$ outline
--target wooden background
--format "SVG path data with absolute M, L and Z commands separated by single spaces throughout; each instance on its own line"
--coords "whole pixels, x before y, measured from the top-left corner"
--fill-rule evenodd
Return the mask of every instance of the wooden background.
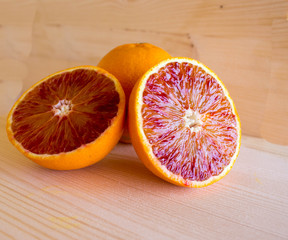
M 247 0 L 236 1 L 220 0 L 211 1 L 197 0 L 193 1 L 185 0 L 178 1 L 166 0 L 145 1 L 131 0 L 96 0 L 49 0 L 44 1 L 28 0 L 0 0 L 0 97 L 1 101 L 0 110 L 1 115 L 5 115 L 19 95 L 32 84 L 49 74 L 64 68 L 85 64 L 96 65 L 102 56 L 111 49 L 120 44 L 132 42 L 148 42 L 157 45 L 170 52 L 172 56 L 185 56 L 198 59 L 210 67 L 224 81 L 236 104 L 243 126 L 243 133 L 250 136 L 261 137 L 278 144 L 288 145 L 288 1 L 262 0 L 255 1 Z

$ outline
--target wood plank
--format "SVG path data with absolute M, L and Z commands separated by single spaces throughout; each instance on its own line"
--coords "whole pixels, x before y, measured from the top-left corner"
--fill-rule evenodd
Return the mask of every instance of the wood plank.
M 267 26 L 271 26 L 271 22 L 273 18 L 286 15 L 285 8 L 285 1 L 278 1 L 264 0 L 253 2 L 248 0 L 234 1 L 225 0 L 209 1 L 195 0 L 197 1 L 187 1 L 183 0 L 179 1 L 168 0 L 164 2 L 162 0 L 150 1 L 124 1 L 120 2 L 116 1 L 96 1 L 88 0 L 74 3 L 66 0 L 42 1 L 38 9 L 41 16 L 41 20 L 46 24 L 59 24 L 77 26 L 93 26 L 97 29 L 131 29 L 152 31 L 159 32 L 180 33 L 185 34 L 194 30 L 193 32 L 204 33 L 209 34 L 213 33 L 220 35 L 229 33 L 232 36 L 244 36 L 264 37 L 270 34 L 261 30 Z
M 272 45 L 271 78 L 269 88 L 269 93 L 267 98 L 264 119 L 262 129 L 262 136 L 267 139 L 275 143 L 284 145 L 288 145 L 288 120 L 287 122 L 288 114 L 288 55 L 288 11 L 286 19 L 274 19 L 272 27 Z M 288 1 L 287 3 L 287 10 L 288 8 Z
M 102 161 L 92 166 L 83 169 L 71 171 L 56 171 L 45 169 L 35 164 L 26 158 L 9 143 L 4 130 L 5 121 L 2 117 L 0 124 L 0 162 L 0 220 L 6 223 L 0 225 L 0 239 L 7 239 L 156 239 L 173 239 L 177 236 L 182 239 L 253 239 L 257 238 L 266 239 L 288 239 L 288 196 L 287 177 L 288 165 L 287 156 L 273 154 L 246 147 L 245 139 L 238 158 L 231 172 L 219 182 L 203 189 L 192 189 L 175 186 L 160 179 L 149 172 L 139 160 L 131 145 L 120 144 Z
M 270 141 L 287 145 L 287 111 L 281 102 L 286 102 L 287 88 L 285 84 L 287 77 L 286 42 L 287 2 L 265 0 L 253 2 L 247 0 L 237 1 L 164 1 L 132 1 L 117 2 L 113 1 L 83 1 L 79 2 L 55 1 L 44 1 L 39 3 L 31 0 L 25 1 L 1 1 L 2 9 L 0 33 L 0 58 L 4 61 L 11 61 L 11 57 L 17 59 L 28 69 L 29 75 L 20 79 L 23 83 L 22 91 L 46 75 L 64 68 L 84 64 L 96 64 L 105 53 L 117 45 L 129 42 L 150 42 L 167 50 L 174 56 L 185 56 L 195 58 L 203 62 L 218 74 L 227 86 L 236 104 L 242 121 L 243 133 L 252 136 L 265 138 Z M 8 92 L 13 91 L 13 84 L 6 84 L 9 79 L 4 78 L 3 97 L 2 115 L 8 111 L 19 92 L 15 92 L 9 100 Z M 279 88 L 283 92 L 279 95 Z
M 287 45 L 288 39 L 287 32 L 287 17 L 288 5 L 287 1 L 274 1 L 270 0 L 252 1 L 248 0 L 234 1 L 205 1 L 201 0 L 193 1 L 144 1 L 97 1 L 87 0 L 79 2 L 75 1 L 59 0 L 37 2 L 32 0 L 18 1 L 12 1 L 2 0 L 0 10 L 0 61 L 6 69 L 9 62 L 15 61 L 6 71 L 15 73 L 14 69 L 25 68 L 27 73 L 15 81 L 0 72 L 0 84 L 1 94 L 0 115 L 6 114 L 19 94 L 19 87 L 22 92 L 34 83 L 49 74 L 67 67 L 85 64 L 97 64 L 101 57 L 108 51 L 118 45 L 129 42 L 150 42 L 161 47 L 170 52 L 172 56 L 185 56 L 195 58 L 203 62 L 216 72 L 226 85 L 236 104 L 242 123 L 243 133 L 250 136 L 261 137 L 278 144 L 287 145 L 287 121 L 288 113 L 285 103 L 288 95 L 287 78 Z

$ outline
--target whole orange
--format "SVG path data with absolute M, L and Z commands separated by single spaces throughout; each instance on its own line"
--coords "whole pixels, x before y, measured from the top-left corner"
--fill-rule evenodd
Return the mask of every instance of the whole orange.
M 109 52 L 102 58 L 98 64 L 98 66 L 104 69 L 115 76 L 118 79 L 122 86 L 126 96 L 126 104 L 128 104 L 129 97 L 134 85 L 142 76 L 145 72 L 155 65 L 164 60 L 171 57 L 169 53 L 162 49 L 158 47 L 148 43 L 130 43 L 128 44 L 121 45 L 113 49 Z M 121 141 L 131 143 L 128 132 L 127 121 Z

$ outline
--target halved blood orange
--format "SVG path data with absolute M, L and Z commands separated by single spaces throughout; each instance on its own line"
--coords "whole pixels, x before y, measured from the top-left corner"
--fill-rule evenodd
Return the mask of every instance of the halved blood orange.
M 121 136 L 123 131 L 125 107 L 125 94 L 119 82 L 115 77 L 99 67 L 89 66 L 81 66 L 64 70 L 51 75 L 45 78 L 34 85 L 22 95 L 12 108 L 8 116 L 7 123 L 7 134 L 9 139 L 16 148 L 26 156 L 42 166 L 52 169 L 63 170 L 76 169 L 88 166 L 104 158 L 117 143 Z
M 201 187 L 209 185 L 219 180 L 230 171 L 239 153 L 241 132 L 240 127 L 240 121 L 233 102 L 222 82 L 212 71 L 198 61 L 187 58 L 171 58 L 158 64 L 145 73 L 141 79 L 136 83 L 131 95 L 129 105 L 129 130 L 133 145 L 139 157 L 143 162 L 153 173 L 162 178 L 177 185 L 192 187 Z

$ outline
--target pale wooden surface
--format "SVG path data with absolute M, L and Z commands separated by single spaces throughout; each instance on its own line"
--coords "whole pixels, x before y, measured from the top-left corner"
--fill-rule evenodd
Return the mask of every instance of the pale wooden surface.
M 288 145 L 288 2 L 284 0 L 275 1 L 271 0 L 215 0 L 211 1 L 201 0 L 190 1 L 186 0 L 125 1 L 109 0 L 48 0 L 0 0 L 0 115 L 6 114 L 20 93 L 44 77 L 56 71 L 73 66 L 86 64 L 95 65 L 106 52 L 120 44 L 132 42 L 148 42 L 160 46 L 175 56 L 185 56 L 195 58 L 203 62 L 216 72 L 226 85 L 236 104 L 242 123 L 243 133 L 255 137 L 261 137 L 278 144 Z
M 40 239 L 174 239 L 254 239 L 288 239 L 288 148 L 274 145 L 255 138 L 244 137 L 240 154 L 232 170 L 225 178 L 211 186 L 200 189 L 194 189 L 178 187 L 164 181 L 150 173 L 138 159 L 131 145 L 118 145 L 107 157 L 97 164 L 80 170 L 70 171 L 54 171 L 43 168 L 35 164 L 23 156 L 8 142 L 5 131 L 5 121 L 1 117 L 0 128 L 0 239 L 17 239 L 21 240 Z M 280 152 L 281 155 L 255 150 L 264 147 L 271 152 Z

